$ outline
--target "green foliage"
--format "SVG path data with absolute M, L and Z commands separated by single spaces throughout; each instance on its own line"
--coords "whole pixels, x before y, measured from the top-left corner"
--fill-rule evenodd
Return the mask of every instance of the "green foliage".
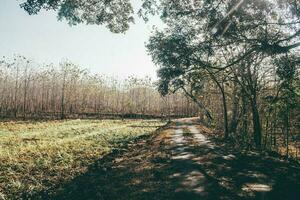
M 277 70 L 276 72 L 280 80 L 279 87 L 280 87 L 278 100 L 277 101 L 277 105 L 279 106 L 280 110 L 280 115 L 278 115 L 282 118 L 286 117 L 289 113 L 287 113 L 289 109 L 291 112 L 293 109 L 300 108 L 300 94 L 296 91 L 299 90 L 300 85 L 299 84 L 300 82 L 299 71 L 296 70 L 299 69 L 299 63 L 297 63 L 297 58 L 293 56 L 294 57 L 289 57 L 285 56 L 280 58 L 276 61 L 277 67 L 278 65 Z
M 80 23 L 101 25 L 105 25 L 111 31 L 115 33 L 119 33 L 124 32 L 129 29 L 129 24 L 133 22 L 133 9 L 131 4 L 129 0 L 27 0 L 19 5 L 31 15 L 39 13 L 42 9 L 47 10 L 53 10 L 57 11 L 58 15 L 58 19 L 62 20 L 63 19 L 67 20 L 70 25 L 75 25 Z
M 244 110 L 245 114 L 251 111 L 252 123 L 247 119 L 243 121 L 244 133 L 252 130 L 256 147 L 261 148 L 262 129 L 260 111 L 260 94 L 264 89 L 273 87 L 268 82 L 272 82 L 268 76 L 274 67 L 278 69 L 279 76 L 285 77 L 280 84 L 281 91 L 280 95 L 285 94 L 285 98 L 295 103 L 295 93 L 287 92 L 293 90 L 294 84 L 289 80 L 294 73 L 296 66 L 290 65 L 283 67 L 277 66 L 274 58 L 286 55 L 290 56 L 299 54 L 300 20 L 298 13 L 293 11 L 298 10 L 299 2 L 294 1 L 291 5 L 289 0 L 272 0 L 261 1 L 227 0 L 223 1 L 211 0 L 185 1 L 159 0 L 160 16 L 167 26 L 164 30 L 154 32 L 149 41 L 147 48 L 155 63 L 161 67 L 158 71 L 159 81 L 159 89 L 161 93 L 175 92 L 179 89 L 183 89 L 194 101 L 199 102 L 205 91 L 218 89 L 222 99 L 225 134 L 227 130 L 227 99 L 239 99 L 239 97 L 231 97 L 231 91 L 235 90 L 241 96 L 245 96 L 242 106 L 236 106 L 232 121 L 238 126 L 238 110 Z M 282 60 L 283 65 L 290 61 Z M 299 62 L 295 57 L 294 63 Z M 199 107 L 204 107 L 202 102 Z
M 178 1 L 162 0 L 151 3 L 160 2 L 161 17 L 168 26 L 164 31 L 157 31 L 150 37 L 147 48 L 155 63 L 162 67 L 157 71 L 160 78 L 159 89 L 165 95 L 168 89 L 173 92 L 187 83 L 183 79 L 194 83 L 201 82 L 196 74 L 203 73 L 203 69 L 216 69 L 220 71 L 241 63 L 245 59 L 251 60 L 257 56 L 266 57 L 270 55 L 279 54 L 287 52 L 299 45 L 296 41 L 300 33 L 296 14 L 289 13 L 297 4 L 290 5 L 284 1 L 222 1 L 224 2 L 203 0 L 195 1 Z M 284 12 L 287 16 L 284 20 L 280 16 Z M 291 30 L 288 36 L 286 29 Z M 198 80 L 193 77 L 197 76 Z

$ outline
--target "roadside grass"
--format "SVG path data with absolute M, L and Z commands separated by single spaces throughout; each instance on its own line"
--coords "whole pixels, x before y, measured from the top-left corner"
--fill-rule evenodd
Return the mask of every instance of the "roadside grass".
M 11 121 L 13 122 L 0 122 L 0 199 L 20 199 L 25 193 L 29 196 L 33 193 L 50 188 L 56 185 L 69 180 L 85 172 L 89 165 L 93 163 L 104 155 L 136 138 L 143 135 L 148 135 L 154 132 L 160 126 L 165 124 L 157 120 L 65 120 L 63 121 L 33 122 Z

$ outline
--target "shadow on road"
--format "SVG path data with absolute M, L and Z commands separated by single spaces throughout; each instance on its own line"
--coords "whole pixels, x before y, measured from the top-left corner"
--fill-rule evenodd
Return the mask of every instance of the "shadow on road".
M 120 199 L 196 199 L 210 200 L 223 199 L 255 199 L 268 200 L 281 199 L 296 200 L 300 195 L 300 169 L 298 164 L 288 164 L 279 158 L 267 156 L 262 156 L 254 152 L 238 153 L 229 145 L 223 144 L 201 132 L 196 130 L 194 124 L 189 122 L 177 122 L 164 131 L 155 138 L 138 140 L 134 146 L 129 147 L 122 152 L 114 152 L 106 156 L 92 165 L 86 173 L 56 188 L 54 192 L 45 191 L 38 195 L 43 199 L 70 199 L 74 200 L 103 199 L 107 200 Z

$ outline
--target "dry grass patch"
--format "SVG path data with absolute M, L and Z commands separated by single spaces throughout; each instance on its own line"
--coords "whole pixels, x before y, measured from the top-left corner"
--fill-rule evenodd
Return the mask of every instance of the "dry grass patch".
M 165 124 L 156 120 L 67 120 L 63 121 L 35 122 L 0 122 L 0 198 L 9 199 L 19 199 L 21 195 L 34 193 L 46 189 L 55 185 L 71 179 L 80 174 L 85 172 L 88 166 L 104 155 L 119 147 L 123 144 L 140 136 L 150 134 L 158 127 Z

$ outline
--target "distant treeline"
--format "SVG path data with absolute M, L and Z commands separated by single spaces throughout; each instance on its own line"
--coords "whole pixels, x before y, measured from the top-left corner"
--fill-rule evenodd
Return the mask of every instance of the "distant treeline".
M 0 118 L 45 119 L 84 118 L 156 118 L 172 116 L 177 117 L 196 116 L 199 110 L 197 106 L 189 99 L 184 94 L 180 93 L 163 97 L 157 91 L 154 82 L 148 77 L 141 79 L 134 77 L 129 77 L 125 80 L 121 80 L 111 77 L 91 73 L 77 65 L 67 61 L 60 64 L 59 66 L 38 64 L 22 56 L 16 56 L 12 59 L 3 58 L 0 64 Z
M 59 66 L 38 64 L 21 56 L 17 56 L 12 59 L 3 58 L 0 64 L 0 118 L 13 119 L 42 119 L 90 118 L 109 119 L 140 118 L 175 118 L 197 116 L 204 122 L 218 130 L 224 131 L 224 116 L 226 116 L 227 131 L 238 144 L 246 145 L 253 143 L 252 134 L 255 130 L 254 121 L 260 124 L 261 137 L 261 144 L 263 148 L 278 151 L 287 155 L 289 150 L 292 156 L 298 157 L 299 151 L 299 95 L 290 95 L 291 91 L 288 86 L 285 90 L 284 82 L 279 79 L 276 70 L 271 67 L 267 68 L 267 73 L 255 71 L 256 76 L 241 75 L 246 85 L 241 87 L 240 82 L 228 81 L 225 75 L 219 76 L 222 90 L 215 84 L 216 80 L 202 79 L 203 84 L 197 93 L 190 96 L 186 91 L 182 90 L 163 96 L 158 92 L 156 83 L 148 77 L 143 78 L 129 77 L 123 80 L 93 73 L 68 61 L 60 63 Z M 254 116 L 250 97 L 245 90 L 248 77 L 255 78 L 255 84 L 256 90 L 249 90 L 255 92 L 256 102 Z M 298 94 L 299 84 L 297 79 L 292 85 Z M 211 119 L 207 115 L 206 111 L 210 113 Z M 260 78 L 257 73 L 262 73 Z M 223 114 L 226 107 L 226 115 Z

